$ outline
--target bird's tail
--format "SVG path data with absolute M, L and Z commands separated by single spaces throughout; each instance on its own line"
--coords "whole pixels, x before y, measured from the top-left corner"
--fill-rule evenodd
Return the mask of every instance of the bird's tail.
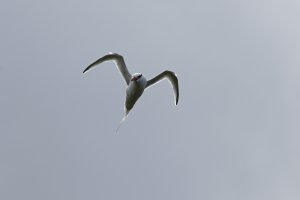
M 116 134 L 124 121 L 125 123 L 125 121 L 127 118 L 129 112 L 130 111 L 125 108 L 125 114 L 121 121 L 120 122 L 116 130 Z
M 127 116 L 128 115 L 125 115 L 120 122 L 116 130 L 116 134 L 117 133 L 123 122 L 126 120 Z

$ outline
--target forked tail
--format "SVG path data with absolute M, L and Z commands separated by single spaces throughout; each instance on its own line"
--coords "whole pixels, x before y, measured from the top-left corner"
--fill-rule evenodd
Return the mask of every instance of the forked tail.
M 121 121 L 120 122 L 116 130 L 116 134 L 117 133 L 122 124 L 126 119 L 128 115 L 130 110 L 127 110 L 126 106 L 124 109 L 125 110 L 125 114 Z
M 127 116 L 128 115 L 125 115 L 120 122 L 116 130 L 116 134 L 117 133 L 123 122 L 126 120 Z

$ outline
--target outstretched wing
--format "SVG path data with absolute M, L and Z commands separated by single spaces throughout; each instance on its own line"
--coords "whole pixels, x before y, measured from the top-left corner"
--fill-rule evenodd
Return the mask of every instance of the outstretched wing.
M 84 73 L 89 70 L 96 66 L 97 65 L 103 62 L 109 61 L 113 61 L 121 74 L 125 80 L 127 84 L 128 85 L 130 81 L 131 77 L 131 75 L 128 70 L 125 63 L 123 56 L 120 55 L 115 53 L 111 53 L 111 54 L 106 55 L 89 65 L 83 72 Z
M 175 73 L 171 71 L 165 71 L 163 72 L 152 79 L 148 81 L 147 82 L 146 88 L 150 87 L 150 86 L 159 82 L 165 78 L 167 78 L 170 82 L 172 86 L 174 92 L 175 98 L 175 105 L 179 104 L 178 103 L 179 97 L 179 90 L 178 81 L 177 77 Z

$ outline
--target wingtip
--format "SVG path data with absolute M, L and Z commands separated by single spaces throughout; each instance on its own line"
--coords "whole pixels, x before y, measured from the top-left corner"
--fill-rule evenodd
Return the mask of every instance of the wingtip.
M 83 73 L 86 73 L 90 68 L 90 66 L 89 66 L 83 70 Z
M 179 95 L 177 95 L 175 102 L 176 107 L 178 104 L 179 99 Z

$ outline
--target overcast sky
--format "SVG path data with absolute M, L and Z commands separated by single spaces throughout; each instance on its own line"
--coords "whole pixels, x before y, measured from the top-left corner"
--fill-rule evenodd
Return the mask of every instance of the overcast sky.
M 3 0 L 0 9 L 0 170 L 0 199 L 11 200 L 27 199 L 34 200 L 84 200 L 88 199 L 123 200 L 181 200 L 218 199 L 239 200 L 295 200 L 300 198 L 300 124 L 300 66 L 300 2 L 296 0 L 258 0 L 168 1 L 154 0 L 150 1 L 54 0 L 37 1 Z M 82 74 L 84 67 L 109 52 L 115 52 L 123 55 L 131 73 L 140 72 L 148 79 L 167 69 L 173 71 L 178 75 L 180 90 L 179 106 L 174 106 L 173 91 L 166 80 L 144 92 L 117 134 L 115 130 L 123 115 L 126 84 L 112 63 L 105 63 L 88 73 Z

